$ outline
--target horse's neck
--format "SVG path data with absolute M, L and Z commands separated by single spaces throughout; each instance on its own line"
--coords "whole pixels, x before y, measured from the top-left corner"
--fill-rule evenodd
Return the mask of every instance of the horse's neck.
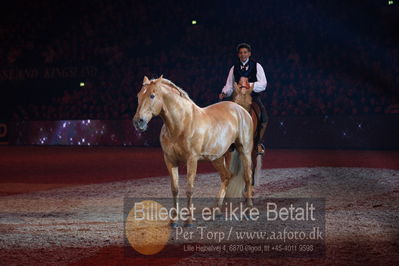
M 185 125 L 187 121 L 192 121 L 192 115 L 193 107 L 193 103 L 185 99 L 180 97 L 179 95 L 175 95 L 171 93 L 164 95 L 164 103 L 162 111 L 160 115 L 163 120 L 168 131 L 171 135 L 175 136 L 179 135 L 185 129 Z
M 234 102 L 240 105 L 245 109 L 248 111 L 250 111 L 252 103 L 252 99 L 251 95 L 241 95 L 237 93 L 234 96 Z

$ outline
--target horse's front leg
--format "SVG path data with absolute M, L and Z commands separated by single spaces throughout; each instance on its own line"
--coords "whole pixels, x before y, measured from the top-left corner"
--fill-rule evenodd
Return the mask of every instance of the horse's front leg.
M 193 214 L 192 211 L 192 198 L 194 186 L 194 183 L 197 170 L 197 166 L 198 160 L 195 158 L 190 158 L 187 162 L 187 188 L 186 192 L 187 196 L 187 207 L 189 210 L 189 216 L 187 220 L 186 221 L 186 225 L 191 227 L 192 223 Z
M 177 210 L 177 206 L 179 187 L 178 164 L 174 163 L 170 160 L 164 154 L 164 160 L 171 178 L 171 188 L 173 197 L 174 205 L 175 210 Z M 171 224 L 172 228 L 177 226 L 177 215 L 178 215 L 176 211 L 171 212 L 172 219 Z

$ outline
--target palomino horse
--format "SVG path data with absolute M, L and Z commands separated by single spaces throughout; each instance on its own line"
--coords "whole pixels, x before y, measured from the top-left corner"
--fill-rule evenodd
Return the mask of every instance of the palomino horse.
M 264 149 L 262 145 L 258 144 L 263 137 L 267 125 L 261 125 L 260 120 L 261 111 L 259 106 L 253 104 L 251 93 L 252 93 L 254 85 L 249 83 L 247 77 L 241 77 L 238 84 L 234 83 L 233 101 L 241 106 L 249 112 L 252 118 L 254 126 L 253 136 L 255 145 L 252 153 L 253 171 L 253 179 L 252 183 L 253 185 L 257 184 L 261 169 L 262 165 L 262 157 L 264 153 Z
M 246 202 L 248 206 L 252 207 L 252 167 L 251 154 L 253 146 L 253 122 L 247 111 L 238 104 L 231 102 L 221 102 L 201 109 L 190 99 L 186 92 L 170 81 L 162 77 L 151 80 L 144 76 L 142 88 L 138 94 L 138 106 L 133 121 L 136 130 L 145 131 L 150 120 L 155 116 L 160 116 L 164 123 L 160 135 L 160 139 L 166 165 L 171 177 L 171 187 L 174 200 L 174 206 L 177 207 L 177 202 L 179 189 L 178 178 L 178 169 L 179 163 L 187 163 L 187 187 L 186 191 L 188 208 L 192 206 L 192 200 L 194 184 L 197 168 L 197 161 L 202 160 L 211 161 L 221 177 L 221 186 L 217 195 L 218 200 L 216 209 L 219 213 L 232 175 L 228 168 L 229 162 L 225 158 L 231 145 L 235 144 L 241 158 L 244 170 L 245 186 L 241 188 L 240 197 L 245 189 Z M 186 224 L 192 224 L 192 216 L 191 214 Z

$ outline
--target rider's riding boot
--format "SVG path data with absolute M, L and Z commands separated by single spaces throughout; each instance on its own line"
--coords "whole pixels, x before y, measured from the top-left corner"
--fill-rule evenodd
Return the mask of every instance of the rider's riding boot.
M 267 122 L 265 123 L 261 123 L 259 133 L 259 141 L 257 145 L 257 154 L 259 155 L 263 155 L 265 150 L 265 148 L 261 141 L 263 138 L 263 136 L 265 132 L 267 126 Z
M 262 157 L 265 151 L 265 148 L 263 144 L 264 143 L 258 143 L 257 148 L 257 155 L 262 155 Z

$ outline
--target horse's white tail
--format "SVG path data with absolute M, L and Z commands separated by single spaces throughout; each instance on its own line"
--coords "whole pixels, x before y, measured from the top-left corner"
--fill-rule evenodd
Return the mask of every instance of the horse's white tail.
M 226 190 L 226 198 L 242 198 L 243 196 L 244 191 L 245 187 L 244 172 L 242 161 L 239 152 L 236 150 L 234 150 L 231 155 L 231 159 L 229 168 L 232 174 L 232 178 L 230 180 Z
M 229 168 L 232 173 L 232 177 L 226 190 L 226 198 L 242 198 L 244 194 L 245 187 L 244 172 L 242 161 L 239 152 L 236 150 L 234 150 L 231 156 L 231 160 Z M 262 155 L 258 154 L 256 157 L 256 166 L 254 172 L 254 185 L 258 185 L 261 174 L 262 164 Z

